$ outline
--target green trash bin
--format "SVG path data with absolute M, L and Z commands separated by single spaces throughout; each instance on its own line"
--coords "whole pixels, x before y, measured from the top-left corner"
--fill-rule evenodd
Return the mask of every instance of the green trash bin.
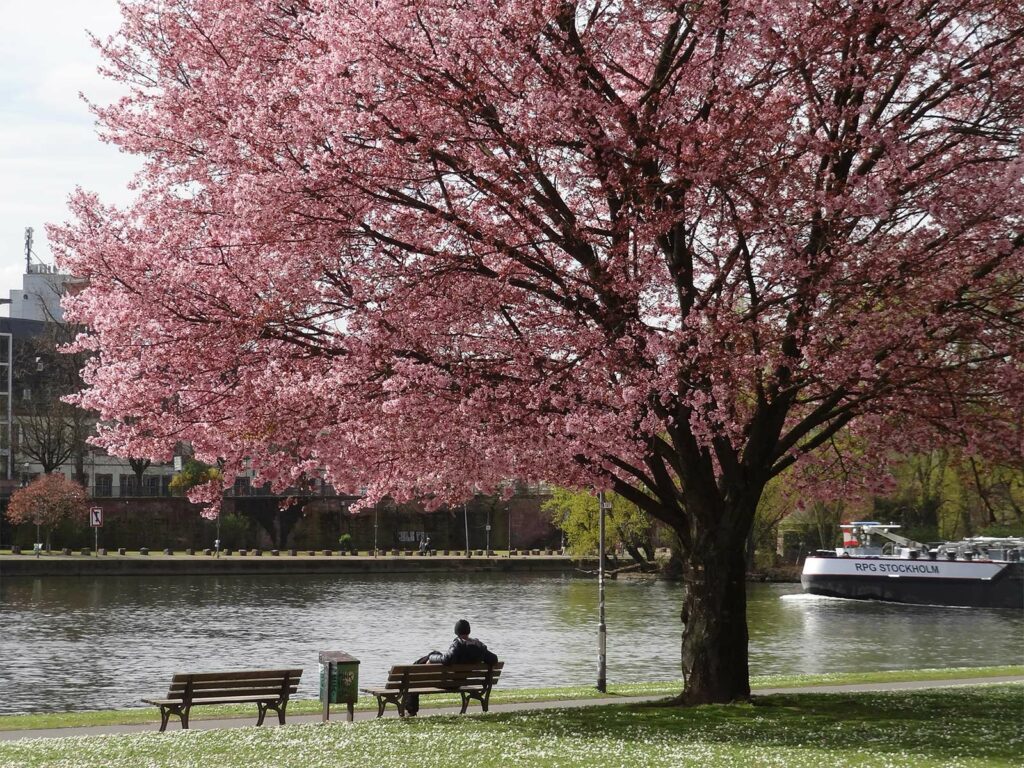
M 330 720 L 330 704 L 346 704 L 350 721 L 354 720 L 354 705 L 358 697 L 358 672 L 359 660 L 342 651 L 320 651 L 319 656 L 320 684 L 320 696 L 323 707 L 322 721 Z

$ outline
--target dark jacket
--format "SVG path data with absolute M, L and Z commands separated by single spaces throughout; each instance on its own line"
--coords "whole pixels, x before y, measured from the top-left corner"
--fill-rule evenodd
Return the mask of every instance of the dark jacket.
M 445 665 L 483 662 L 492 665 L 498 661 L 498 657 L 487 649 L 486 645 L 474 638 L 463 639 L 456 636 L 449 648 L 441 657 L 440 662 Z

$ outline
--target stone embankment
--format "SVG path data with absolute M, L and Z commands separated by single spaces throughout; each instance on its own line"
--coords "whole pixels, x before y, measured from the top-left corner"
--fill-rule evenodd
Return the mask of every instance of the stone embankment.
M 38 557 L 30 553 L 0 555 L 0 576 L 195 575 L 238 575 L 314 573 L 358 574 L 387 573 L 575 573 L 578 569 L 594 570 L 595 563 L 582 564 L 564 555 L 537 553 L 508 556 L 475 554 L 469 557 L 461 553 L 453 555 L 388 554 L 379 556 L 299 553 L 263 551 L 214 555 L 152 552 L 143 555 L 137 552 L 94 554 L 74 554 L 66 552 L 61 554 L 44 554 Z

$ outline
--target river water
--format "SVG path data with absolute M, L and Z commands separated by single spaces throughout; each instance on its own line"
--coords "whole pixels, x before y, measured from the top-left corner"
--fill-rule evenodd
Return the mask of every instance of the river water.
M 361 660 L 360 682 L 381 683 L 390 664 L 408 662 L 432 649 L 444 649 L 451 640 L 454 621 L 462 616 L 472 621 L 474 633 L 508 663 L 501 688 L 589 684 L 596 681 L 597 584 L 593 579 L 513 574 L 443 575 L 359 575 L 7 578 L 0 581 L 0 713 L 139 707 L 141 697 L 164 693 L 173 672 L 288 666 L 305 668 L 299 697 L 317 697 L 317 651 L 344 650 Z M 750 674 L 801 673 L 1013 664 L 1024 660 L 1024 616 L 1020 612 L 896 605 L 804 596 L 796 584 L 749 584 Z M 608 682 L 678 679 L 681 586 L 662 582 L 610 581 L 607 586 Z

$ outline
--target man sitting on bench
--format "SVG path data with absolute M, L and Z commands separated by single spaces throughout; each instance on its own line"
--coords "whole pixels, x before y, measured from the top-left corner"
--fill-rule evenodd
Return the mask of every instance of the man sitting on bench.
M 499 658 L 492 652 L 488 650 L 487 646 L 478 639 L 470 637 L 471 625 L 466 619 L 461 619 L 456 622 L 454 630 L 456 635 L 449 648 L 444 654 L 435 650 L 413 663 L 441 664 L 446 665 L 476 663 L 495 664 Z M 419 708 L 419 694 L 410 694 L 404 704 L 407 716 L 415 716 Z

